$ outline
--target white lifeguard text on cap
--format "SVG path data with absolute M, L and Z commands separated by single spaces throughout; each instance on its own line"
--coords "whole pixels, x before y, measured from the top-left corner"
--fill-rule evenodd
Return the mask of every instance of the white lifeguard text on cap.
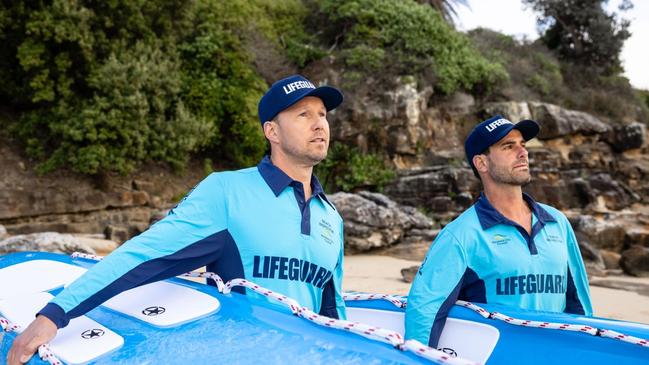
M 494 130 L 498 127 L 502 125 L 509 124 L 513 124 L 512 122 L 506 119 L 502 118 L 492 122 L 486 126 L 486 130 L 487 128 L 488 132 L 492 132 Z
M 315 89 L 315 87 L 311 82 L 307 81 L 297 81 L 283 86 L 283 91 L 284 89 L 285 94 L 289 94 L 296 90 L 305 88 L 314 89 Z

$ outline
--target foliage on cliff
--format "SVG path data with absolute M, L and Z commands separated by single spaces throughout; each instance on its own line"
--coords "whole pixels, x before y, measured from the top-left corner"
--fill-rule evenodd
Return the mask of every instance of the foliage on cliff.
M 486 29 L 478 29 L 470 32 L 470 37 L 484 56 L 492 60 L 502 62 L 505 66 L 510 79 L 504 83 L 491 95 L 491 99 L 502 100 L 538 100 L 555 104 L 568 108 L 585 111 L 618 122 L 630 122 L 634 121 L 649 122 L 649 107 L 642 99 L 641 93 L 633 89 L 628 80 L 620 74 L 604 75 L 599 74 L 582 65 L 576 64 L 572 61 L 567 61 L 544 45 L 542 39 L 534 42 L 517 40 L 511 37 Z
M 55 1 L 49 3 L 15 2 L 0 9 L 0 64 L 1 96 L 22 116 L 13 127 L 16 135 L 24 142 L 29 153 L 42 160 L 41 169 L 45 171 L 66 165 L 79 172 L 92 174 L 102 170 L 127 172 L 143 161 L 152 160 L 164 161 L 178 167 L 182 166 L 191 152 L 204 148 L 216 150 L 219 154 L 239 163 L 248 163 L 263 152 L 262 137 L 256 122 L 256 102 L 265 86 L 251 65 L 237 37 L 225 24 L 232 9 L 215 0 L 202 0 L 193 2 L 156 0 L 95 2 Z
M 362 190 L 380 190 L 395 177 L 394 171 L 388 168 L 380 155 L 363 153 L 354 148 L 341 143 L 334 143 L 330 146 L 330 150 L 327 159 L 316 166 L 315 172 L 327 192 Z
M 256 116 L 256 103 L 269 82 L 284 75 L 260 75 L 261 61 L 255 57 L 256 45 L 266 44 L 295 71 L 327 56 L 341 60 L 351 76 L 379 72 L 387 74 L 430 75 L 436 88 L 446 93 L 459 89 L 484 91 L 506 76 L 501 66 L 480 56 L 465 36 L 453 30 L 432 7 L 412 1 L 322 0 L 286 1 L 152 0 L 95 2 L 54 0 L 50 2 L 17 1 L 0 5 L 0 73 L 2 106 L 15 111 L 19 115 L 10 132 L 21 141 L 30 155 L 40 160 L 41 172 L 66 166 L 81 173 L 94 174 L 105 170 L 127 173 L 146 161 L 162 161 L 181 168 L 193 152 L 214 158 L 216 163 L 243 166 L 253 163 L 265 152 L 263 138 Z M 367 185 L 367 179 L 352 171 L 349 181 Z
M 338 53 L 349 73 L 356 76 L 358 80 L 363 80 L 372 75 L 410 75 L 429 80 L 438 91 L 448 94 L 461 89 L 485 94 L 498 83 L 506 79 L 507 75 L 501 64 L 497 62 L 490 62 L 477 51 L 466 36 L 456 31 L 446 23 L 440 14 L 431 7 L 409 1 L 391 0 L 324 0 L 319 2 L 319 10 L 323 15 L 325 22 L 321 24 L 326 42 L 338 49 Z
M 535 96 L 568 107 L 615 116 L 632 109 L 645 116 L 647 107 L 616 72 L 595 78 L 584 77 L 541 45 L 521 45 L 507 37 L 476 33 L 468 36 L 454 30 L 427 1 L 401 0 L 206 0 L 66 1 L 32 2 L 22 0 L 0 3 L 0 110 L 9 110 L 18 116 L 9 126 L 11 135 L 21 141 L 29 154 L 39 160 L 42 172 L 63 167 L 90 175 L 109 170 L 127 173 L 146 161 L 161 161 L 181 168 L 192 155 L 211 158 L 217 166 L 245 166 L 257 162 L 266 148 L 257 117 L 257 101 L 269 83 L 291 72 L 316 72 L 324 66 L 337 68 L 343 90 L 353 92 L 353 85 L 369 88 L 389 87 L 381 81 L 393 81 L 405 76 L 417 79 L 421 85 L 432 86 L 438 96 L 462 90 L 484 98 Z M 388 178 L 382 156 L 363 156 L 351 146 L 335 147 L 323 168 L 330 185 L 341 188 L 380 187 Z M 524 90 L 519 95 L 505 90 Z

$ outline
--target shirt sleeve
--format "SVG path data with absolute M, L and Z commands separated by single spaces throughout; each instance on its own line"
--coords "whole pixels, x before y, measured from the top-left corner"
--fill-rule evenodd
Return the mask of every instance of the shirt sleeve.
M 589 284 L 583 260 L 575 234 L 566 218 L 564 222 L 566 224 L 568 251 L 568 283 L 566 293 L 566 306 L 565 311 L 568 313 L 584 314 L 588 316 L 593 316 L 592 305 L 589 290 Z
M 406 339 L 413 339 L 432 347 L 436 347 L 450 309 L 456 301 L 462 287 L 462 282 L 468 267 L 467 257 L 461 244 L 449 230 L 443 229 L 433 243 L 415 277 L 409 293 L 405 317 Z
M 156 281 L 172 277 L 205 265 L 218 259 L 226 245 L 234 243 L 227 230 L 227 219 L 224 193 L 219 174 L 212 174 L 200 183 L 163 219 L 155 224 L 146 231 L 130 240 L 95 265 L 58 295 L 39 312 L 54 322 L 58 328 L 66 327 L 70 319 L 83 315 L 105 301 L 126 290 Z

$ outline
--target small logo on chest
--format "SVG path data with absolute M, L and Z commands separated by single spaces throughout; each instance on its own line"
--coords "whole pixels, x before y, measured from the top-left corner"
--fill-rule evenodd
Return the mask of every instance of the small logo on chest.
M 334 244 L 334 231 L 332 227 L 329 222 L 328 222 L 323 219 L 319 223 L 319 225 L 321 229 L 320 235 L 323 240 L 327 243 L 330 244 Z
M 546 240 L 550 243 L 562 243 L 563 241 L 560 236 L 553 234 L 548 234 Z
M 507 244 L 512 240 L 508 237 L 500 234 L 497 234 L 493 236 L 491 243 L 495 245 L 503 245 Z

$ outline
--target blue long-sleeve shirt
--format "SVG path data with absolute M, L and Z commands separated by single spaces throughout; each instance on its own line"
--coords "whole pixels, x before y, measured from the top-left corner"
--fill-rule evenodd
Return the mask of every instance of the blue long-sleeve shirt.
M 470 208 L 443 229 L 433 243 L 415 278 L 409 294 L 405 318 L 406 336 L 436 348 L 450 308 L 457 300 L 508 305 L 527 309 L 593 315 L 587 278 L 575 235 L 566 217 L 559 211 L 549 206 L 537 203 L 526 193 L 524 198 L 532 211 L 532 228 L 531 235 L 522 227 L 506 218 L 491 205 L 484 195 Z
M 265 157 L 257 167 L 234 171 L 213 173 L 200 183 L 163 219 L 138 236 L 129 240 L 65 289 L 38 313 L 50 318 L 59 328 L 66 326 L 70 319 L 80 316 L 114 296 L 126 290 L 159 280 L 169 278 L 206 265 L 208 270 L 217 273 L 225 281 L 235 278 L 246 278 L 260 285 L 293 298 L 313 311 L 335 318 L 345 318 L 344 302 L 341 293 L 343 262 L 343 220 L 328 199 L 314 175 L 311 182 L 312 198 L 305 202 L 303 184 L 292 179 Z M 234 290 L 260 300 L 268 300 L 263 296 L 236 286 Z

